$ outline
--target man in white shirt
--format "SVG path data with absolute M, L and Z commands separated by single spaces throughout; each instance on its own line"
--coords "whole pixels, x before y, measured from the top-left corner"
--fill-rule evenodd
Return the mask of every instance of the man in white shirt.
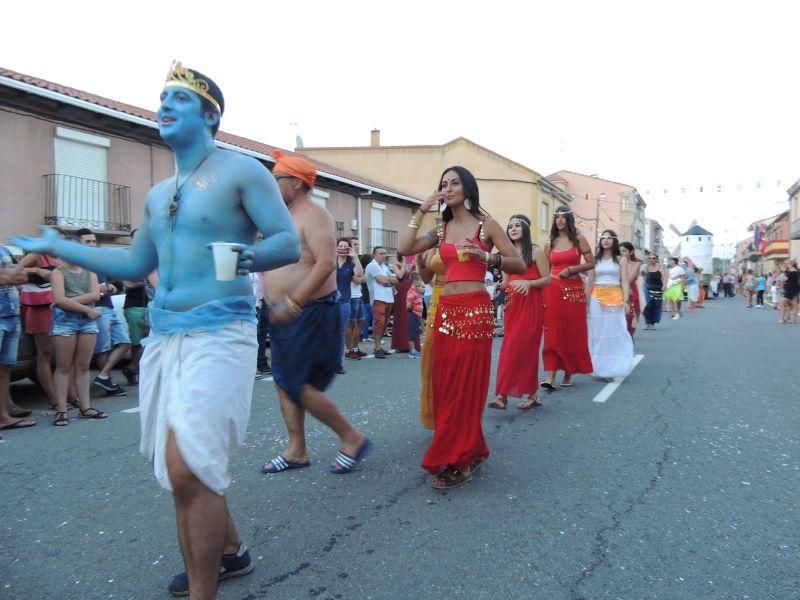
M 373 251 L 373 259 L 367 266 L 365 272 L 370 293 L 370 298 L 373 314 L 373 330 L 375 347 L 374 354 L 375 358 L 384 358 L 389 354 L 382 349 L 382 338 L 389 316 L 392 312 L 394 301 L 394 294 L 393 285 L 397 285 L 397 278 L 386 264 L 387 252 L 383 246 L 376 246 Z

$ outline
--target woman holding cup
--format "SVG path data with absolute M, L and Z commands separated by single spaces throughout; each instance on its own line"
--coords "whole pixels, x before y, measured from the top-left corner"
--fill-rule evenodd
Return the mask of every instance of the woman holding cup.
M 434 438 L 422 461 L 422 467 L 433 475 L 432 488 L 446 490 L 470 481 L 474 469 L 482 464 L 489 453 L 482 431 L 481 419 L 490 379 L 491 351 L 494 328 L 493 306 L 484 286 L 486 268 L 495 266 L 509 273 L 525 273 L 525 264 L 501 226 L 480 208 L 478 187 L 474 177 L 466 168 L 456 166 L 447 169 L 441 176 L 438 190 L 424 201 L 400 238 L 398 251 L 405 255 L 422 253 L 436 245 L 445 268 L 446 283 L 440 297 L 433 329 L 436 351 L 433 358 L 432 381 L 435 421 Z M 442 213 L 442 224 L 424 235 L 416 237 L 423 215 L 438 205 Z M 495 245 L 500 253 L 489 253 Z

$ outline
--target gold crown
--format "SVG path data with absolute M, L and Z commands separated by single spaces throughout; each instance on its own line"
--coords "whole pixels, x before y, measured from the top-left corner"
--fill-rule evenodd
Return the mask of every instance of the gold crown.
M 197 78 L 192 70 L 183 66 L 179 61 L 173 61 L 165 83 L 171 86 L 176 86 L 185 88 L 196 93 L 207 100 L 221 113 L 221 108 L 219 103 L 209 92 L 209 85 L 206 80 Z

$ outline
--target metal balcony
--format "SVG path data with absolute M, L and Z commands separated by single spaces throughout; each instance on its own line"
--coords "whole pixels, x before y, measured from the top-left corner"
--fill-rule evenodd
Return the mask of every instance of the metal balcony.
M 367 228 L 367 238 L 369 242 L 369 246 L 368 250 L 370 254 L 375 246 L 382 246 L 386 248 L 388 254 L 392 254 L 396 253 L 398 241 L 398 232 L 396 231 L 377 228 Z
M 131 187 L 123 185 L 61 174 L 45 174 L 45 224 L 61 228 L 71 229 L 88 228 L 99 233 L 113 233 L 120 234 L 129 233 L 131 229 L 130 207 L 131 199 Z

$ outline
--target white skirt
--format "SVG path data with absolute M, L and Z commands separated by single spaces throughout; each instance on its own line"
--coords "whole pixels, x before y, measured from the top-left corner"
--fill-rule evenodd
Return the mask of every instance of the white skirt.
M 592 297 L 589 302 L 588 327 L 588 339 L 589 349 L 595 376 L 606 378 L 623 377 L 627 376 L 631 370 L 634 356 L 633 342 L 630 334 L 627 329 L 627 325 L 623 307 L 603 307 L 597 299 Z
M 140 388 L 141 452 L 153 463 L 155 476 L 162 487 L 172 490 L 167 469 L 165 452 L 169 430 L 173 431 L 181 456 L 192 473 L 208 488 L 221 496 L 230 483 L 229 462 L 244 439 L 249 418 L 256 366 L 257 348 L 256 324 L 236 320 L 220 330 L 161 335 L 155 334 L 144 340 L 145 348 L 140 367 Z

